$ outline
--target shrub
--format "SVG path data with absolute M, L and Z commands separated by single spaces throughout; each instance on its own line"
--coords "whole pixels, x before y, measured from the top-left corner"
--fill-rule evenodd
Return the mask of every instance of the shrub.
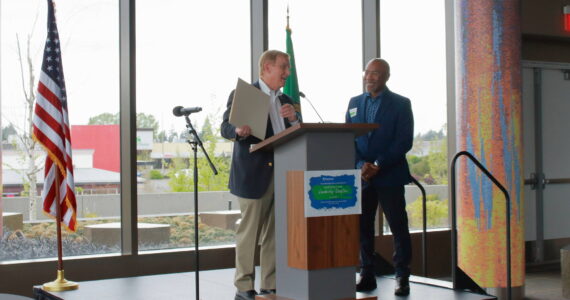
M 164 176 L 159 170 L 153 169 L 151 171 L 150 169 L 149 175 L 150 179 L 163 179 L 164 177 Z
M 434 228 L 443 227 L 447 226 L 448 214 L 448 203 L 447 199 L 440 200 L 438 194 L 428 194 L 426 197 L 426 204 L 427 226 L 429 228 Z M 409 220 L 411 228 L 422 228 L 422 198 L 420 195 L 414 202 L 407 206 L 407 210 L 410 216 Z

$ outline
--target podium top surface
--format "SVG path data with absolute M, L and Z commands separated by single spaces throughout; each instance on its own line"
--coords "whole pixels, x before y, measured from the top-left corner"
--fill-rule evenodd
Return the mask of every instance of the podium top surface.
M 285 143 L 307 132 L 318 132 L 322 133 L 337 132 L 353 132 L 357 137 L 379 127 L 379 124 L 363 123 L 351 123 L 347 124 L 343 123 L 300 123 L 290 127 L 283 131 L 251 147 L 250 152 L 259 151 L 269 151 L 274 149 L 275 147 Z

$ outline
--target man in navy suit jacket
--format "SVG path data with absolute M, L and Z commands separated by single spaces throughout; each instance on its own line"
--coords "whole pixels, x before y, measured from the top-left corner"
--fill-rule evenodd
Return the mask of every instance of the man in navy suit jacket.
M 412 180 L 405 154 L 412 148 L 413 138 L 413 117 L 410 100 L 391 91 L 385 86 L 390 74 L 390 69 L 387 62 L 377 58 L 368 62 L 364 75 L 364 81 L 367 92 L 351 98 L 346 115 L 346 123 L 379 123 L 379 128 L 355 139 L 356 154 L 356 167 L 361 169 L 363 183 L 362 202 L 362 212 L 360 220 L 360 237 L 361 269 L 360 278 L 357 284 L 357 291 L 369 291 L 376 288 L 376 282 L 373 265 L 374 241 L 374 223 L 378 202 L 382 207 L 393 235 L 395 252 L 393 258 L 396 271 L 396 295 L 409 295 L 409 266 L 411 259 L 411 245 L 407 214 L 405 208 L 404 186 Z
M 229 123 L 234 91 L 229 96 L 221 127 L 221 133 L 223 137 L 234 141 L 229 183 L 230 192 L 238 197 L 241 213 L 241 221 L 236 233 L 236 271 L 234 281 L 237 290 L 235 300 L 253 300 L 257 294 L 254 288 L 255 270 L 254 254 L 256 247 L 260 241 L 261 289 L 261 294 L 275 294 L 275 246 L 273 164 L 273 153 L 261 151 L 249 152 L 250 146 L 261 141 L 257 138 L 251 135 L 251 128 L 247 126 L 235 127 Z M 280 51 L 270 50 L 263 53 L 260 59 L 260 80 L 253 85 L 269 95 L 270 99 L 269 114 L 266 133 L 267 138 L 299 122 L 300 118 L 295 111 L 290 98 L 279 91 L 284 85 L 289 73 L 289 55 Z

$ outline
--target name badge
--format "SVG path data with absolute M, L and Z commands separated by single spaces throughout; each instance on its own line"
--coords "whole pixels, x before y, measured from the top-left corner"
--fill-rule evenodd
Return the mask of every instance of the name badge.
M 357 109 L 356 107 L 354 108 L 349 109 L 349 114 L 351 118 L 355 117 L 357 114 Z

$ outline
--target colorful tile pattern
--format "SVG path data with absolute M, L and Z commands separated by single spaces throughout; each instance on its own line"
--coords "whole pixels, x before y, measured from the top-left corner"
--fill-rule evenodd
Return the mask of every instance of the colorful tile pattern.
M 505 187 L 511 196 L 511 228 L 512 286 L 524 285 L 524 235 L 522 153 L 522 128 L 520 3 L 516 0 L 462 0 L 457 2 L 456 11 L 457 103 L 457 131 L 458 151 L 465 150 L 471 152 Z M 479 171 L 475 165 L 461 157 L 457 174 L 458 190 L 459 266 L 482 287 L 506 287 L 506 234 L 505 198 L 499 189 Z

